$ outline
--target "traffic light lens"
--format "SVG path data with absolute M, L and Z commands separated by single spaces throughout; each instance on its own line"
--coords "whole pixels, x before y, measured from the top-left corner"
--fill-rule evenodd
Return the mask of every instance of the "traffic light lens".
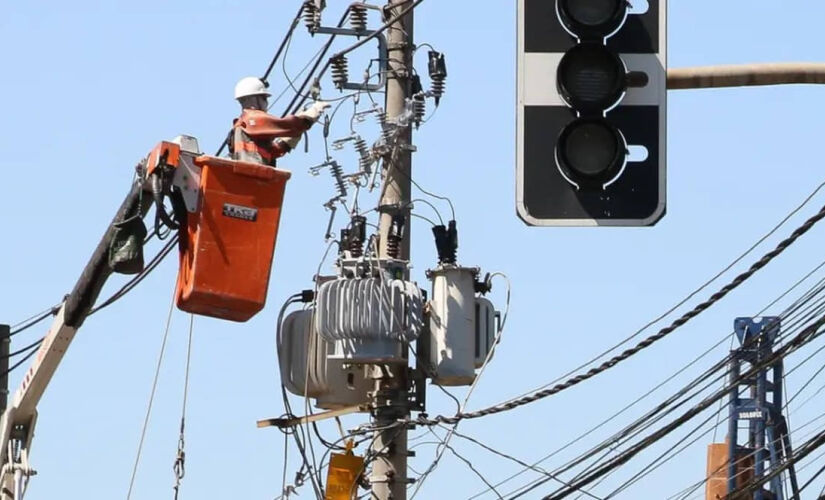
M 607 23 L 613 18 L 617 10 L 617 6 L 620 2 L 613 0 L 575 0 L 568 2 L 568 11 L 572 19 L 586 26 L 596 27 Z
M 627 11 L 627 0 L 558 0 L 558 10 L 565 25 L 571 31 L 578 37 L 600 41 L 618 29 L 624 21 Z
M 563 130 L 558 142 L 558 157 L 559 165 L 563 170 L 574 182 L 595 183 L 600 185 L 609 181 L 617 175 L 624 164 L 626 147 L 624 139 L 618 130 L 601 119 L 578 119 Z
M 601 112 L 611 107 L 620 99 L 626 88 L 626 71 L 624 65 L 617 55 L 605 46 L 598 44 L 581 44 L 568 51 L 562 59 L 558 67 L 557 83 L 560 93 L 570 106 L 584 112 Z

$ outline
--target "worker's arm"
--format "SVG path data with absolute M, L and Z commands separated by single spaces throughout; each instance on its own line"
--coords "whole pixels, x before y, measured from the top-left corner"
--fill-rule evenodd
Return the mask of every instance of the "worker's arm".
M 288 153 L 296 147 L 300 140 L 303 133 L 311 127 L 320 117 L 325 109 L 329 107 L 329 103 L 321 101 L 316 101 L 313 105 L 293 116 L 309 124 L 305 128 L 295 135 L 288 137 L 278 137 L 273 142 L 273 148 L 276 157 L 281 157 Z

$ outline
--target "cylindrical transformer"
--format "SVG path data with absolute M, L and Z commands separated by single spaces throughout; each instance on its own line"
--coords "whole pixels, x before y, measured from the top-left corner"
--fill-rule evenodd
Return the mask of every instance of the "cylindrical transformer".
M 474 284 L 478 269 L 446 265 L 429 272 L 429 276 L 432 282 L 432 298 L 430 304 L 429 339 L 429 362 L 433 370 L 432 379 L 433 383 L 446 386 L 470 385 L 475 377 L 476 355 L 476 333 L 475 325 L 476 305 Z
M 332 410 L 344 407 L 366 404 L 369 400 L 368 393 L 374 384 L 365 374 L 363 367 L 352 365 L 341 359 L 334 359 L 330 357 L 335 351 L 335 346 L 322 338 L 312 329 L 314 309 L 305 309 L 290 313 L 283 321 L 278 347 L 278 351 L 282 380 L 288 391 L 296 395 L 316 398 L 317 408 Z
M 282 323 L 278 340 L 278 355 L 282 382 L 288 391 L 298 396 L 319 397 L 327 391 L 325 384 L 315 376 L 318 336 L 312 332 L 312 310 L 307 309 L 293 312 L 286 316 Z

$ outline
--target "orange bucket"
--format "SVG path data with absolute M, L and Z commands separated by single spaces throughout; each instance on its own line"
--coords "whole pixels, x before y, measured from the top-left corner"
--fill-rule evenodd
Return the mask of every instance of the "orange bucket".
M 200 205 L 197 212 L 188 214 L 186 231 L 181 231 L 180 264 L 177 285 L 177 307 L 186 312 L 240 322 L 247 321 L 264 307 L 266 298 L 286 183 L 292 173 L 268 166 L 203 155 L 195 158 L 195 164 L 201 168 L 200 187 Z

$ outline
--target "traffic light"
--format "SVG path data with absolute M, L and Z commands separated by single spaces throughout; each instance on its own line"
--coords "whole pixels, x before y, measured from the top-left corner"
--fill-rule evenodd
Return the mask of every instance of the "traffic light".
M 519 0 L 517 212 L 527 224 L 538 226 L 643 226 L 655 224 L 666 213 L 666 0 L 633 0 L 632 5 L 626 0 Z

